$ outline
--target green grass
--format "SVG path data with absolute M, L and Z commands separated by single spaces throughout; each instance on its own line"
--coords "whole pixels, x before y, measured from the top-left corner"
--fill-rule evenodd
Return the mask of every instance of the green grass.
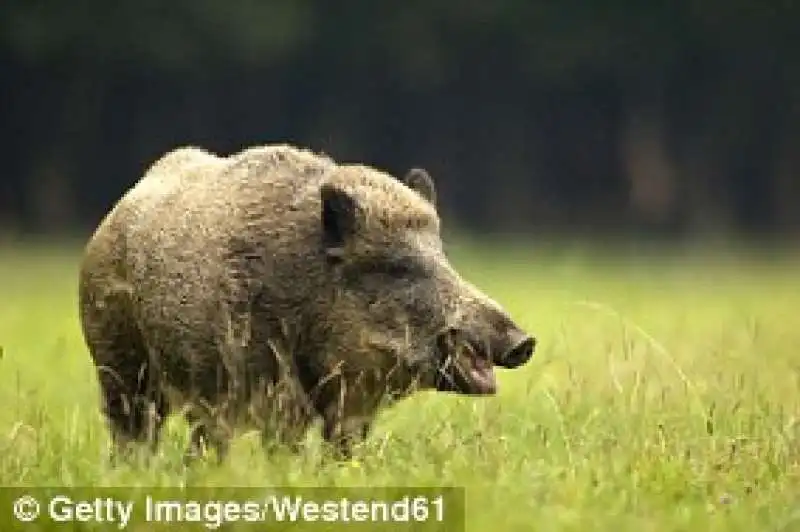
M 635 256 L 531 244 L 529 248 L 455 248 L 452 257 L 459 270 L 499 301 L 540 340 L 537 354 L 525 369 L 499 372 L 500 392 L 496 398 L 473 399 L 427 393 L 410 399 L 382 413 L 373 435 L 352 464 L 322 464 L 318 434 L 311 434 L 308 454 L 265 461 L 250 434 L 236 441 L 230 462 L 220 466 L 202 463 L 185 470 L 180 461 L 187 429 L 179 419 L 169 423 L 160 455 L 150 463 L 111 468 L 104 459 L 108 436 L 98 412 L 97 384 L 81 337 L 76 314 L 76 255 L 58 248 L 8 248 L 0 252 L 0 378 L 0 484 L 16 486 L 160 486 L 183 485 L 422 486 L 453 485 L 467 487 L 467 530 L 611 530 L 618 531 L 800 530 L 800 261 L 789 257 L 771 263 L 714 253 Z

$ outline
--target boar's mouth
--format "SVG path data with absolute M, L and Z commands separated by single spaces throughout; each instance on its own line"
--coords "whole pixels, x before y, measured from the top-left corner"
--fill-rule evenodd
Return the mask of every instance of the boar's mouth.
M 436 390 L 442 392 L 452 392 L 467 395 L 494 395 L 497 391 L 497 383 L 493 365 L 485 349 L 481 349 L 481 344 L 472 339 L 467 337 L 463 331 L 455 329 L 449 329 L 437 337 L 437 345 L 440 356 L 440 364 L 437 369 Z

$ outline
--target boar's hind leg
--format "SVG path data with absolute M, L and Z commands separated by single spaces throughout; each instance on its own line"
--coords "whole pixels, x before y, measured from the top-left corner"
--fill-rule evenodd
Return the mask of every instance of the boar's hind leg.
M 115 461 L 117 453 L 127 453 L 131 443 L 149 443 L 151 452 L 156 450 L 159 440 L 159 435 L 168 412 L 168 405 L 153 374 L 146 350 L 137 331 L 130 325 L 119 323 L 115 325 L 107 322 L 102 330 L 95 330 L 95 341 L 89 341 L 90 349 L 96 365 L 102 398 L 103 410 L 112 439 L 111 459 Z

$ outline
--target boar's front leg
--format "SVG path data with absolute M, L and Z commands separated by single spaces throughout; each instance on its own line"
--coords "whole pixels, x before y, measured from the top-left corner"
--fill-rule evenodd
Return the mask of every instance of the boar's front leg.
M 367 438 L 371 427 L 371 420 L 365 420 L 359 417 L 343 417 L 337 414 L 331 414 L 324 417 L 322 434 L 325 441 L 331 445 L 335 459 L 340 460 L 349 460 L 353 458 L 353 449 Z
M 369 434 L 377 408 L 369 390 L 360 385 L 361 378 L 349 379 L 340 375 L 330 381 L 325 392 L 317 402 L 317 408 L 323 419 L 322 435 L 324 440 L 331 445 L 335 460 L 352 460 L 354 448 L 365 440 Z
M 282 448 L 286 449 L 295 454 L 299 453 L 308 428 L 313 421 L 316 413 L 309 403 L 302 390 L 290 389 L 279 393 L 277 397 L 273 397 L 270 406 L 264 409 L 269 417 L 265 419 L 259 420 L 261 425 L 261 444 L 268 457 L 276 451 Z

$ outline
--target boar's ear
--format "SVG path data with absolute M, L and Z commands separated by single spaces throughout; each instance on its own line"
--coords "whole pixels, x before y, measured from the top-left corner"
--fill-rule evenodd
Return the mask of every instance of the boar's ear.
M 356 225 L 357 206 L 356 202 L 348 193 L 333 185 L 327 183 L 322 185 L 320 190 L 321 198 L 321 215 L 323 242 L 324 249 L 329 258 L 336 259 L 341 258 L 344 252 L 344 247 L 347 240 L 355 231 Z
M 436 205 L 436 193 L 435 186 L 431 177 L 426 170 L 419 168 L 411 168 L 405 175 L 401 181 L 407 186 L 418 193 L 432 204 Z

